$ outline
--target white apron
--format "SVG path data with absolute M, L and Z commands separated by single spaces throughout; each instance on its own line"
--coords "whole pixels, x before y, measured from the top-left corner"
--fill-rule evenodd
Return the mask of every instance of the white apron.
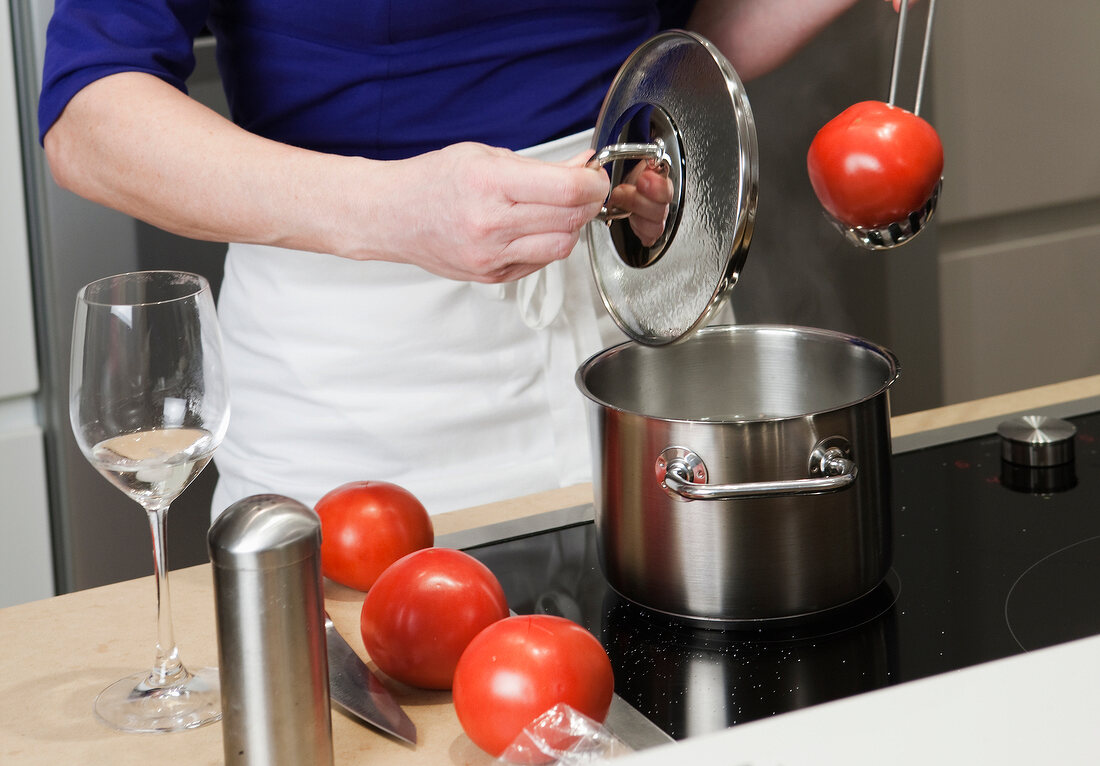
M 312 507 L 324 493 L 347 481 L 374 479 L 402 484 L 433 514 L 591 480 L 591 464 L 583 398 L 574 384 L 574 373 L 584 358 L 624 338 L 599 304 L 583 239 L 570 257 L 516 283 L 495 286 L 448 280 L 409 265 L 360 261 L 262 246 L 230 244 L 219 301 L 233 409 L 228 433 L 215 458 L 220 477 L 213 501 L 213 516 L 249 494 L 279 493 Z M 565 160 L 590 146 L 590 131 L 523 152 L 550 161 Z

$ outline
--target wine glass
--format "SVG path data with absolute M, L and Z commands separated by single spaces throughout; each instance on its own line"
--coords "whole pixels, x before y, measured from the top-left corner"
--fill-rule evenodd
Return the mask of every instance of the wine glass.
M 78 292 L 74 322 L 70 387 L 70 420 L 82 453 L 101 474 L 145 509 L 151 526 L 157 596 L 157 653 L 152 669 L 123 678 L 99 693 L 94 712 L 107 724 L 122 731 L 172 731 L 200 726 L 221 719 L 217 668 L 189 671 L 182 663 L 173 635 L 165 545 L 166 517 L 170 504 L 206 466 L 227 430 L 230 408 L 221 348 L 221 337 L 211 290 L 203 276 L 177 271 L 145 271 L 107 277 L 86 285 Z

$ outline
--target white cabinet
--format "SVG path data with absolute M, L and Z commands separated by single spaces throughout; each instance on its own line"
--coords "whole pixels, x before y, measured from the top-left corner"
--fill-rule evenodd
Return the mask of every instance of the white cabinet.
M 0 422 L 0 484 L 3 488 L 0 498 L 0 608 L 54 595 L 54 586 L 42 435 L 41 428 L 32 423 L 17 427 Z M 0 416 L 11 413 L 15 405 L 30 404 L 29 398 L 18 402 L 4 401 Z M 27 405 L 24 420 L 28 420 L 33 409 Z
M 1100 224 L 998 243 L 994 246 L 956 247 L 946 253 L 940 264 L 943 357 L 945 395 L 948 402 L 966 401 L 977 396 L 1027 388 L 1100 373 L 1100 313 L 1095 309 L 1100 288 Z
M 0 16 L 0 180 L 0 257 L 0 441 L 0 607 L 51 596 L 54 590 L 43 436 L 37 418 L 35 398 L 39 385 L 36 356 L 25 205 L 9 8 L 5 1 Z
M 1100 258 L 1100 152 L 1096 149 L 1100 116 L 1100 49 L 1095 38 L 1100 26 L 1100 3 L 1090 0 L 1038 4 L 1024 0 L 939 3 L 933 52 L 933 118 L 945 147 L 945 181 L 939 214 L 940 339 L 945 404 L 1100 373 Z
M 940 223 L 954 223 L 1100 198 L 1100 155 L 1096 147 L 1100 114 L 1100 48 L 1095 40 L 1100 29 L 1100 4 L 1093 0 L 1062 0 L 1056 3 L 1036 3 L 1025 0 L 975 0 L 938 4 L 935 17 L 933 105 L 936 125 L 944 140 L 947 165 Z

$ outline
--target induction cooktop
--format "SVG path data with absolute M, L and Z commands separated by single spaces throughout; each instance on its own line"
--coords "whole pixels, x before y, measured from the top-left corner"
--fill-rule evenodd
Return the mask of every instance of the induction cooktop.
M 1067 419 L 1077 427 L 1074 462 L 1055 471 L 1025 471 L 1002 460 L 1000 436 L 987 434 L 912 450 L 892 456 L 894 563 L 884 582 L 869 595 L 840 612 L 777 628 L 733 627 L 715 629 L 686 624 L 623 599 L 608 586 L 601 572 L 591 508 L 574 509 L 573 520 L 559 527 L 465 548 L 497 573 L 514 612 L 559 614 L 580 623 L 600 639 L 613 662 L 617 694 L 672 738 L 680 739 L 836 699 L 1100 633 L 1100 412 Z

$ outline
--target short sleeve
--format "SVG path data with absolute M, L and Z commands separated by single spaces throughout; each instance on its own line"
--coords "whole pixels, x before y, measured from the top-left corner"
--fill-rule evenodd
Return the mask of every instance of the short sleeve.
M 117 72 L 132 71 L 150 73 L 186 92 L 185 81 L 194 68 L 193 41 L 206 21 L 211 0 L 56 0 L 54 11 L 47 28 L 44 64 L 38 111 L 40 141 L 55 122 L 74 95 L 93 81 Z

